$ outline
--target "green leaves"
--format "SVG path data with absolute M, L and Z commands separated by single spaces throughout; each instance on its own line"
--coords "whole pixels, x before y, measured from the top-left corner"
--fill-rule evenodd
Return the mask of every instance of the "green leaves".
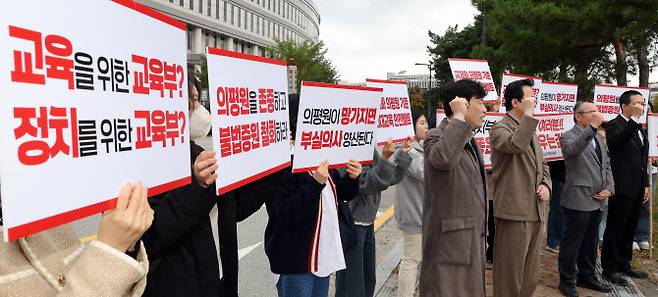
M 297 78 L 297 89 L 299 90 L 301 80 L 333 83 L 337 83 L 339 79 L 339 75 L 335 67 L 329 59 L 325 56 L 327 51 L 322 41 L 316 42 L 312 42 L 306 41 L 302 43 L 296 43 L 292 41 L 278 41 L 275 46 L 267 50 L 269 56 L 289 62 L 294 59 L 298 71 Z

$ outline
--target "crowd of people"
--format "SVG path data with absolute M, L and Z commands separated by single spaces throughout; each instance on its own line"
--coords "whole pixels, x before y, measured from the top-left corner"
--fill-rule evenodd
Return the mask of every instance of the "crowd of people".
M 498 106 L 485 106 L 482 100 L 487 93 L 480 83 L 465 78 L 442 86 L 441 101 L 447 117 L 434 126 L 432 117 L 412 109 L 415 137 L 397 145 L 391 140 L 379 150 L 373 152 L 373 164 L 365 166 L 351 159 L 345 168 L 331 169 L 325 160 L 312 172 L 292 173 L 291 167 L 217 197 L 214 183 L 221 171 L 215 153 L 190 142 L 192 184 L 147 199 L 147 189 L 138 181 L 121 187 L 115 209 L 102 213 L 97 239 L 83 246 L 69 224 L 0 245 L 0 296 L 230 296 L 238 296 L 237 224 L 265 206 L 269 217 L 264 237 L 265 251 L 280 297 L 327 297 L 330 275 L 335 274 L 336 297 L 372 297 L 375 293 L 375 220 L 382 192 L 395 184 L 395 217 L 402 235 L 404 249 L 398 275 L 398 297 L 422 296 L 471 297 L 485 296 L 485 267 L 489 261 L 493 266 L 493 295 L 499 297 L 531 297 L 537 286 L 540 255 L 548 222 L 546 248 L 559 253 L 560 291 L 566 296 L 578 296 L 577 286 L 608 293 L 612 289 L 601 281 L 601 276 L 618 285 L 628 285 L 627 277 L 643 278 L 647 275 L 630 267 L 638 223 L 649 198 L 648 137 L 640 122 L 646 100 L 638 92 L 628 91 L 619 97 L 622 114 L 605 124 L 594 103 L 584 101 L 576 103 L 573 114 L 576 125 L 560 137 L 564 161 L 546 163 L 536 133 L 539 120 L 533 117 L 536 103 L 530 78 L 509 83 L 503 95 L 507 113 L 490 131 L 492 167 L 488 170 L 473 131 L 481 127 L 487 110 L 498 110 Z M 198 103 L 198 81 L 189 81 L 191 138 L 208 134 L 210 114 Z M 299 98 L 291 94 L 289 103 L 291 135 L 295 135 Z M 596 275 L 595 268 L 599 248 L 604 276 Z

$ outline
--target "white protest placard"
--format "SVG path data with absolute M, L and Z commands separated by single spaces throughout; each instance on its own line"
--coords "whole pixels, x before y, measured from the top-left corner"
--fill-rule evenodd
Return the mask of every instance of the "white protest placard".
M 488 62 L 487 60 L 468 59 L 456 58 L 449 58 L 448 61 L 455 81 L 462 79 L 472 79 L 481 83 L 487 92 L 488 92 L 483 101 L 486 102 L 495 102 L 498 96 L 495 87 Z
M 69 0 L 65 1 L 14 1 L 6 3 L 0 14 L 0 45 L 0 87 L 3 97 L 0 103 L 0 173 L 4 224 L 4 240 L 13 240 L 113 208 L 120 188 L 126 182 L 142 181 L 149 189 L 148 194 L 155 195 L 187 184 L 191 181 L 186 72 L 186 29 L 185 24 L 135 2 L 126 0 L 104 1 Z
M 555 113 L 572 113 L 577 99 L 578 85 L 576 84 L 548 82 L 542 82 L 540 98 L 539 96 L 537 99 L 538 114 Z
M 648 116 L 648 121 L 647 123 L 648 127 L 649 149 L 649 158 L 658 158 L 658 114 L 649 113 Z
M 560 136 L 567 130 L 571 129 L 574 125 L 573 114 L 550 114 L 534 115 L 540 121 L 538 125 L 536 133 L 546 161 L 552 161 L 563 159 L 559 140 Z M 492 127 L 506 115 L 502 113 L 487 113 L 482 126 L 476 130 L 474 138 L 481 148 L 483 155 L 485 167 L 491 168 L 491 156 L 490 133 Z
M 316 168 L 324 160 L 328 160 L 330 168 L 344 167 L 349 160 L 355 160 L 365 164 L 371 164 L 375 145 L 375 134 L 377 127 L 377 115 L 379 107 L 382 89 L 378 88 L 311 82 L 304 81 L 301 86 L 299 108 L 295 140 L 293 167 L 293 173 L 308 171 Z
M 486 113 L 482 126 L 475 131 L 474 137 L 480 148 L 482 152 L 483 156 L 483 160 L 486 168 L 491 168 L 491 154 L 490 135 L 490 131 L 496 123 L 502 119 L 506 115 L 503 113 Z
M 534 83 L 533 88 L 534 94 L 537 99 L 540 97 L 540 93 L 542 85 L 542 79 L 538 77 L 509 73 L 503 74 L 501 90 L 501 103 L 500 107 L 499 112 L 503 113 L 507 112 L 506 107 L 504 96 L 507 85 L 512 82 L 519 80 L 526 79 L 532 79 Z M 535 109 L 536 114 L 539 110 L 539 105 L 537 105 Z
M 218 194 L 222 194 L 290 166 L 290 149 L 287 86 L 287 63 L 283 61 L 208 47 L 208 77 L 213 129 L 213 149 L 217 154 L 218 166 L 221 172 L 216 182 Z
M 536 130 L 536 134 L 540 145 L 542 148 L 545 161 L 551 161 L 562 160 L 563 157 L 559 140 L 562 134 L 573 127 L 575 123 L 574 122 L 573 113 L 557 113 L 553 114 L 547 114 L 535 115 L 535 118 L 540 119 Z
M 650 93 L 648 88 L 606 85 L 596 85 L 594 91 L 594 102 L 597 107 L 604 117 L 604 121 L 608 121 L 613 119 L 622 112 L 619 103 L 619 97 L 625 92 L 629 90 L 634 90 L 641 93 L 645 100 L 645 112 L 640 118 L 640 123 L 646 123 L 646 115 L 648 107 L 647 101 Z
M 366 85 L 369 87 L 380 88 L 384 89 L 380 100 L 378 118 L 378 126 L 376 134 L 376 142 L 379 146 L 385 144 L 390 137 L 395 142 L 401 142 L 415 137 L 414 123 L 412 123 L 412 118 L 407 83 L 403 81 L 366 79 Z
M 436 126 L 437 128 L 440 124 L 446 117 L 445 111 L 442 109 L 437 109 L 436 111 L 436 115 L 435 128 Z M 434 128 L 435 127 L 430 127 L 430 128 Z

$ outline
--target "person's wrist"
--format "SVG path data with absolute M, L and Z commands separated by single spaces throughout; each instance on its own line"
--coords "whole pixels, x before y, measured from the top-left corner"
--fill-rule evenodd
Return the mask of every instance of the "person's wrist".
M 465 114 L 460 112 L 459 113 L 455 113 L 453 117 L 453 118 L 461 121 L 465 121 Z

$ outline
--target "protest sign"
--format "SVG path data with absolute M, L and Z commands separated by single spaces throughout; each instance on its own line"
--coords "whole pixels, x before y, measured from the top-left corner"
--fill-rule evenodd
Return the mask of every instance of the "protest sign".
M 641 93 L 645 100 L 645 112 L 640 118 L 640 123 L 646 123 L 646 114 L 648 106 L 647 101 L 649 98 L 649 89 L 640 87 L 615 86 L 609 85 L 596 85 L 594 92 L 594 102 L 597 107 L 604 117 L 604 121 L 608 121 L 613 119 L 621 113 L 619 102 L 619 96 L 629 90 L 635 90 Z
M 378 125 L 376 135 L 376 144 L 381 145 L 386 143 L 388 139 L 392 138 L 394 142 L 400 142 L 405 141 L 415 136 L 414 123 L 412 123 L 412 118 L 407 83 L 402 81 L 366 79 L 366 83 L 368 87 L 382 88 L 383 90 L 379 106 L 378 121 Z
M 538 100 L 540 97 L 540 92 L 542 85 L 542 79 L 538 77 L 522 75 L 510 73 L 503 74 L 501 90 L 501 103 L 500 107 L 499 112 L 503 113 L 507 112 L 506 105 L 504 97 L 505 91 L 508 84 L 515 81 L 525 79 L 533 79 L 534 83 L 533 89 L 534 95 Z M 536 105 L 535 112 L 539 112 L 539 105 Z
M 545 161 L 551 161 L 562 160 L 563 157 L 559 140 L 562 134 L 574 127 L 574 119 L 572 113 L 556 113 L 554 114 L 547 114 L 535 115 L 535 118 L 539 119 L 539 122 L 537 126 L 536 132 L 539 144 L 542 148 Z
M 648 116 L 648 120 L 647 123 L 648 127 L 649 149 L 649 158 L 658 158 L 658 114 L 654 114 L 650 113 Z
M 135 2 L 126 0 L 104 1 L 16 1 L 7 3 L 0 15 L 0 27 L 5 29 L 0 36 L 0 86 L 3 98 L 0 102 L 0 171 L 5 240 L 13 240 L 113 208 L 120 188 L 126 182 L 142 181 L 151 196 L 187 184 L 191 181 L 186 72 L 186 29 L 185 24 Z
M 287 63 L 283 61 L 213 48 L 208 48 L 208 78 L 211 100 L 211 111 L 213 126 L 213 148 L 217 154 L 218 166 L 221 172 L 217 180 L 217 194 L 222 194 L 275 172 L 290 165 L 290 141 L 287 88 Z
M 462 79 L 472 79 L 481 83 L 488 93 L 483 100 L 485 102 L 496 102 L 497 94 L 489 66 L 488 61 L 486 60 L 467 59 L 457 58 L 449 58 L 448 61 L 455 81 Z
M 578 85 L 566 83 L 542 82 L 540 96 L 537 101 L 538 108 L 537 113 L 541 114 L 550 113 L 572 113 L 576 102 L 578 89 Z
M 303 81 L 301 89 L 295 141 L 293 168 L 293 172 L 302 172 L 315 169 L 324 160 L 328 160 L 330 168 L 342 167 L 351 159 L 366 164 L 372 163 L 375 141 L 375 134 L 377 127 L 377 115 L 379 107 L 382 89 L 378 88 L 311 82 Z

